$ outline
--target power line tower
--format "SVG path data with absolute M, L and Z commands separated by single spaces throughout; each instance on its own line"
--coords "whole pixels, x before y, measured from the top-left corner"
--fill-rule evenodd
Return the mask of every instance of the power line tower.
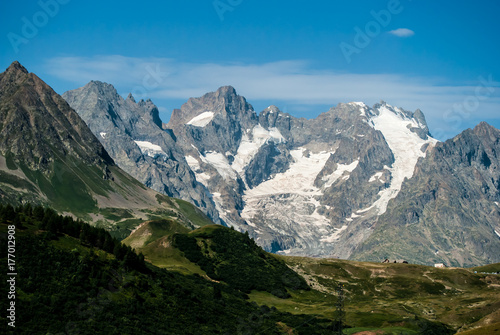
M 341 335 L 343 334 L 343 327 L 345 315 L 344 306 L 344 298 L 345 300 L 344 291 L 344 285 L 341 283 L 339 283 L 336 289 L 337 297 L 338 297 L 336 307 L 336 325 L 338 333 L 336 334 Z

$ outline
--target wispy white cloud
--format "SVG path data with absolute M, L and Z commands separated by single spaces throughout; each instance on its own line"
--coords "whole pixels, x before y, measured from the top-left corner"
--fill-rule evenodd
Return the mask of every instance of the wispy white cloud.
M 393 30 L 389 31 L 389 33 L 398 37 L 410 37 L 414 35 L 415 34 L 414 31 L 411 30 L 406 28 L 400 28 Z
M 273 103 L 280 107 L 307 106 L 314 111 L 316 106 L 335 105 L 339 102 L 362 101 L 370 105 L 382 100 L 409 110 L 421 109 L 426 115 L 432 131 L 442 139 L 455 134 L 467 127 L 472 120 L 498 118 L 500 108 L 500 86 L 490 78 L 487 78 L 459 86 L 446 86 L 443 79 L 412 77 L 395 74 L 358 74 L 337 72 L 326 69 L 315 69 L 308 62 L 295 60 L 258 64 L 224 63 L 189 63 L 163 58 L 135 58 L 116 55 L 112 56 L 80 57 L 64 57 L 49 59 L 46 63 L 46 69 L 50 74 L 78 87 L 82 86 L 91 80 L 100 80 L 113 84 L 121 94 L 133 93 L 136 98 L 151 98 L 155 102 L 177 99 L 186 100 L 190 97 L 197 97 L 225 85 L 231 85 L 251 102 L 265 101 Z

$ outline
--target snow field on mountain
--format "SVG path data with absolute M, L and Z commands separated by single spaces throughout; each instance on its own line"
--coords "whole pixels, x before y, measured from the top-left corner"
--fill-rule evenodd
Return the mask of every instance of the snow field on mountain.
M 309 196 L 317 195 L 321 194 L 320 190 L 314 186 L 314 181 L 319 173 L 323 168 L 326 162 L 332 153 L 324 151 L 317 153 L 309 153 L 308 157 L 304 156 L 305 148 L 300 148 L 289 152 L 295 161 L 290 166 L 288 170 L 283 173 L 277 174 L 273 178 L 262 183 L 252 189 L 245 191 L 244 199 L 249 199 L 257 197 L 283 193 L 291 193 Z
M 185 157 L 186 161 L 190 167 L 192 171 L 196 173 L 196 171 L 200 170 L 200 165 L 197 159 L 190 155 L 186 156 Z
M 278 231 L 287 235 L 294 233 L 302 239 L 316 239 L 317 242 L 328 243 L 338 240 L 343 232 L 347 229 L 347 224 L 339 228 L 332 228 L 328 219 L 317 211 L 321 204 L 315 197 L 322 195 L 322 191 L 314 185 L 315 179 L 324 167 L 332 152 L 323 151 L 318 153 L 306 153 L 305 147 L 289 151 L 294 160 L 287 171 L 276 175 L 271 179 L 260 184 L 252 189 L 246 190 L 243 197 L 245 204 L 241 216 L 250 223 L 252 218 L 262 214 L 266 219 L 266 225 L 274 231 Z M 341 177 L 348 180 L 349 174 L 359 165 L 359 159 L 349 164 L 338 164 L 336 170 L 331 174 L 322 178 L 325 183 L 324 188 L 330 187 Z M 277 225 L 273 223 L 279 221 L 285 224 Z
M 379 193 L 379 199 L 371 206 L 377 208 L 379 215 L 385 213 L 389 201 L 397 196 L 405 179 L 413 176 L 414 170 L 418 159 L 425 156 L 425 152 L 420 149 L 427 143 L 435 144 L 437 140 L 430 138 L 426 140 L 421 139 L 416 133 L 411 132 L 408 126 L 414 127 L 418 127 L 418 123 L 413 119 L 404 118 L 401 114 L 397 114 L 388 108 L 389 106 L 384 105 L 378 108 L 379 115 L 371 118 L 375 129 L 381 131 L 389 146 L 394 155 L 395 161 L 392 167 L 386 168 L 391 172 L 392 178 L 390 186 Z
M 323 242 L 331 243 L 334 242 L 340 238 L 342 233 L 346 230 L 348 226 L 346 225 L 344 225 L 340 228 L 335 228 L 335 232 L 329 236 L 321 238 L 320 241 Z
M 186 161 L 193 172 L 195 174 L 196 180 L 206 187 L 208 188 L 208 182 L 211 178 L 210 175 L 205 172 L 202 171 L 198 160 L 189 154 L 188 156 L 185 156 Z
M 226 180 L 230 179 L 237 180 L 237 174 L 240 174 L 244 180 L 243 172 L 245 167 L 249 164 L 262 146 L 271 140 L 273 140 L 278 143 L 286 141 L 277 128 L 271 128 L 267 130 L 260 125 L 256 125 L 251 131 L 250 136 L 246 133 L 243 134 L 237 153 L 231 165 L 226 157 L 231 153 L 226 153 L 226 155 L 216 152 L 206 152 L 205 155 L 200 153 L 200 159 L 205 163 L 209 164 L 214 167 L 221 176 Z M 193 156 L 186 156 L 186 161 L 193 171 L 201 169 L 198 162 Z M 190 121 L 190 122 L 198 118 L 197 117 Z M 200 116 L 204 114 L 203 112 Z
M 191 125 L 198 127 L 204 127 L 209 124 L 212 120 L 214 116 L 214 113 L 210 111 L 206 111 L 197 116 L 192 119 L 186 124 Z
M 223 178 L 225 180 L 231 179 L 236 180 L 237 178 L 237 174 L 230 165 L 228 160 L 224 154 L 216 152 L 206 152 L 205 155 L 200 155 L 200 159 L 205 163 L 209 164 L 214 167 L 217 171 Z
M 249 224 L 253 224 L 252 219 L 256 216 L 261 215 L 266 218 L 266 228 L 286 236 L 298 236 L 300 240 L 309 243 L 317 244 L 321 237 L 331 235 L 333 231 L 327 218 L 317 212 L 320 204 L 315 197 L 321 194 L 321 190 L 314 186 L 314 181 L 332 153 L 324 151 L 305 155 L 306 149 L 300 148 L 289 152 L 294 160 L 287 171 L 276 175 L 271 179 L 260 184 L 254 188 L 246 190 L 243 198 L 245 205 L 241 215 Z
M 166 154 L 159 145 L 156 145 L 150 142 L 146 141 L 134 141 L 138 146 L 141 151 L 142 154 L 145 154 L 151 157 L 155 157 L 157 155 L 166 155 Z
M 285 142 L 284 138 L 277 128 L 270 128 L 267 130 L 259 124 L 252 129 L 250 136 L 244 132 L 236 155 L 232 164 L 232 168 L 241 175 L 244 169 L 258 152 L 261 147 L 270 140 L 273 140 L 278 143 Z
M 322 177 L 322 180 L 325 181 L 324 188 L 328 188 L 332 186 L 345 172 L 352 172 L 358 165 L 360 160 L 356 160 L 350 164 L 337 164 L 337 169 L 330 175 Z M 349 179 L 349 175 L 345 176 L 344 175 L 345 180 Z
M 378 172 L 376 173 L 372 176 L 370 177 L 369 181 L 370 183 L 380 179 L 383 175 L 383 172 Z

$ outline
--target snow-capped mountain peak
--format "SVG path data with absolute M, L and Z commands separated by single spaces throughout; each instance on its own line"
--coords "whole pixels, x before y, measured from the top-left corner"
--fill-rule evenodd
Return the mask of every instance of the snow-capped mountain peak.
M 357 257 L 367 242 L 385 240 L 378 230 L 387 222 L 407 222 L 412 225 L 434 210 L 420 211 L 424 203 L 446 199 L 449 191 L 457 181 L 445 183 L 446 191 L 438 189 L 443 179 L 453 175 L 446 162 L 440 163 L 446 155 L 461 155 L 465 166 L 475 164 L 473 173 L 468 171 L 464 175 L 478 175 L 484 172 L 489 178 L 470 182 L 468 186 L 478 184 L 482 194 L 488 194 L 488 201 L 475 208 L 484 208 L 489 214 L 483 218 L 486 223 L 498 210 L 499 197 L 494 191 L 500 187 L 500 178 L 495 177 L 495 153 L 500 151 L 478 140 L 494 138 L 498 133 L 484 125 L 462 139 L 461 149 L 454 149 L 452 143 L 444 145 L 431 137 L 424 115 L 419 109 L 413 112 L 382 102 L 370 107 L 362 102 L 341 103 L 313 119 L 296 118 L 271 104 L 257 115 L 250 104 L 231 87 L 226 86 L 197 98 L 191 98 L 179 109 L 175 109 L 168 124 L 163 126 L 165 134 L 159 137 L 142 123 L 129 131 L 139 143 L 132 143 L 138 153 L 124 163 L 124 151 L 110 150 L 115 160 L 131 167 L 138 162 L 163 165 L 147 176 L 148 182 L 160 179 L 185 199 L 192 200 L 213 218 L 240 231 L 247 231 L 263 247 L 269 251 L 294 255 L 318 256 Z M 95 128 L 103 145 L 121 139 L 122 134 L 101 126 L 100 120 Z M 429 161 L 435 161 L 432 173 L 442 177 L 428 186 L 423 174 Z M 127 113 L 117 113 L 115 123 L 130 119 Z M 474 193 L 459 201 L 465 203 L 481 196 Z M 489 232 L 500 231 L 500 226 L 496 225 L 482 231 Z M 140 102 L 142 108 L 152 109 L 152 102 Z M 110 87 L 104 86 L 94 85 L 103 92 L 110 92 Z M 157 159 L 162 152 L 169 153 L 165 160 Z M 107 110 L 103 100 L 97 100 L 103 111 Z M 455 213 L 448 213 L 441 221 L 454 217 Z M 407 239 L 419 238 L 422 243 L 422 235 L 415 234 Z M 413 194 L 422 195 L 416 201 L 410 200 Z M 406 202 L 411 204 L 402 209 L 397 205 Z M 165 143 L 166 134 L 172 134 L 172 139 Z M 128 108 L 137 105 L 128 99 Z M 415 186 L 415 177 L 424 181 Z M 363 257 L 371 257 L 366 249 Z M 434 219 L 427 217 L 426 225 Z M 465 220 L 463 215 L 454 221 Z M 408 250 L 404 245 L 397 250 Z M 77 108 L 79 97 L 74 98 Z
M 411 178 L 419 158 L 425 156 L 425 151 L 429 144 L 433 145 L 438 141 L 428 136 L 427 139 L 423 139 L 415 132 L 411 129 L 417 128 L 422 129 L 418 121 L 410 114 L 397 107 L 395 108 L 385 103 L 375 107 L 376 114 L 370 118 L 370 123 L 374 129 L 381 131 L 390 148 L 394 155 L 395 160 L 392 166 L 388 168 L 392 176 L 391 184 L 388 188 L 380 191 L 380 198 L 372 205 L 378 209 L 379 214 L 385 213 L 388 201 L 396 197 L 405 178 Z

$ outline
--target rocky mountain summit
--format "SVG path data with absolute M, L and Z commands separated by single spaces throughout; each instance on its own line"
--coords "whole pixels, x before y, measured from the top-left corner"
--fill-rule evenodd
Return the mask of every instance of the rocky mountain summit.
M 92 165 L 114 164 L 100 143 L 88 129 L 86 125 L 61 97 L 33 73 L 29 73 L 19 62 L 13 62 L 7 70 L 0 75 L 0 131 L 0 147 L 3 153 L 7 151 L 17 157 L 29 167 L 34 170 L 46 171 L 51 163 L 57 158 L 52 155 L 55 150 L 65 155 L 73 155 L 87 164 Z
M 78 113 L 120 167 L 145 185 L 157 191 L 172 197 L 181 198 L 194 204 L 205 211 L 215 222 L 220 223 L 215 206 L 208 193 L 203 186 L 196 182 L 194 175 L 184 161 L 184 156 L 179 149 L 172 131 L 163 131 L 157 107 L 149 100 L 136 102 L 131 94 L 124 100 L 112 85 L 96 81 L 92 81 L 83 87 L 63 93 L 63 97 Z
M 341 104 L 311 120 L 297 119 L 272 105 L 257 115 L 251 106 L 230 87 L 223 87 L 217 91 L 189 101 L 173 114 L 166 127 L 173 130 L 197 179 L 209 189 L 225 223 L 252 232 L 260 244 L 270 251 L 307 255 L 349 257 L 354 246 L 360 243 L 368 234 L 361 226 L 372 226 L 376 217 L 384 212 L 388 201 L 396 196 L 405 177 L 411 177 L 418 158 L 425 155 L 425 150 L 436 143 L 429 135 L 423 114 L 419 111 L 413 113 L 382 103 L 370 108 L 362 103 Z
M 150 120 L 139 133 L 133 124 L 128 131 L 128 144 L 147 141 L 150 148 L 157 146 L 164 152 L 174 153 L 177 169 L 183 171 L 178 179 L 184 182 L 171 182 L 169 190 L 189 200 L 187 193 L 206 194 L 211 201 L 198 201 L 197 205 L 213 218 L 240 231 L 248 231 L 265 250 L 284 254 L 364 259 L 405 258 L 425 263 L 443 261 L 449 264 L 465 264 L 499 260 L 489 253 L 500 243 L 493 228 L 494 219 L 489 219 L 482 231 L 488 236 L 489 250 L 466 258 L 450 250 L 458 245 L 442 244 L 441 253 L 450 253 L 446 257 L 435 254 L 417 255 L 412 241 L 416 236 L 408 236 L 410 241 L 401 243 L 400 249 L 387 248 L 394 239 L 387 239 L 387 245 L 380 236 L 398 236 L 385 234 L 384 225 L 397 221 L 394 208 L 399 207 L 398 213 L 416 219 L 409 211 L 414 207 L 402 200 L 416 194 L 427 198 L 430 187 L 422 191 L 423 174 L 430 178 L 427 167 L 444 145 L 431 137 L 424 115 L 420 110 L 412 112 L 382 102 L 370 107 L 361 102 L 341 103 L 314 119 L 295 118 L 272 105 L 257 114 L 244 97 L 238 95 L 233 87 L 227 86 L 198 98 L 191 98 L 180 109 L 174 110 L 169 122 L 160 129 L 159 122 L 154 122 L 150 114 L 134 110 L 130 97 L 123 102 L 131 113 Z M 82 104 L 83 87 L 64 95 L 95 133 L 111 134 L 122 126 L 111 122 L 103 123 L 95 119 L 111 118 L 110 109 L 116 112 L 117 108 L 104 107 L 116 104 L 110 95 L 96 96 L 93 101 L 102 99 L 104 106 L 96 109 L 91 103 Z M 137 159 L 130 155 L 120 155 L 110 150 L 113 159 L 133 172 Z M 447 220 L 454 223 L 456 229 L 465 225 L 465 216 L 455 215 Z M 496 208 L 482 205 L 478 209 L 485 218 Z M 145 138 L 148 133 L 168 134 L 170 141 L 159 138 Z M 380 244 L 379 252 L 371 254 L 365 243 Z M 435 219 L 429 229 L 439 232 L 441 221 Z M 459 153 L 464 151 L 464 142 L 449 150 Z M 157 175 L 147 173 L 150 184 L 155 183 Z M 491 197 L 496 194 L 491 182 L 487 184 Z M 468 208 L 465 202 L 452 204 L 464 210 Z M 494 133 L 484 141 L 496 143 Z M 498 180 L 498 171 L 492 170 L 490 177 Z M 151 160 L 144 162 L 144 169 L 150 169 Z M 163 183 L 167 184 L 172 177 L 166 174 Z M 460 184 L 450 182 L 449 186 L 455 188 Z M 99 139 L 106 146 L 106 136 Z M 485 156 L 493 155 L 492 148 Z M 473 173 L 470 178 L 479 177 Z M 472 202 L 470 197 L 463 200 Z M 118 137 L 116 147 L 120 146 Z
M 383 255 L 390 253 L 394 258 L 415 259 L 421 262 L 439 262 L 443 261 L 447 264 L 475 264 L 500 261 L 500 156 L 500 131 L 483 122 L 473 129 L 468 129 L 454 138 L 442 143 L 438 143 L 428 154 L 425 159 L 419 161 L 416 167 L 414 177 L 407 181 L 394 201 L 390 203 L 386 213 L 379 218 L 375 232 L 365 241 L 355 253 L 355 259 L 369 259 L 374 260 Z
M 0 202 L 17 205 L 28 202 L 50 206 L 60 212 L 68 213 L 112 230 L 118 235 L 128 234 L 135 223 L 152 218 L 174 217 L 179 223 L 193 228 L 198 226 L 196 222 L 209 221 L 198 209 L 186 203 L 171 199 L 146 187 L 119 168 L 85 123 L 60 95 L 34 74 L 28 72 L 19 62 L 14 62 L 6 71 L 0 74 Z

